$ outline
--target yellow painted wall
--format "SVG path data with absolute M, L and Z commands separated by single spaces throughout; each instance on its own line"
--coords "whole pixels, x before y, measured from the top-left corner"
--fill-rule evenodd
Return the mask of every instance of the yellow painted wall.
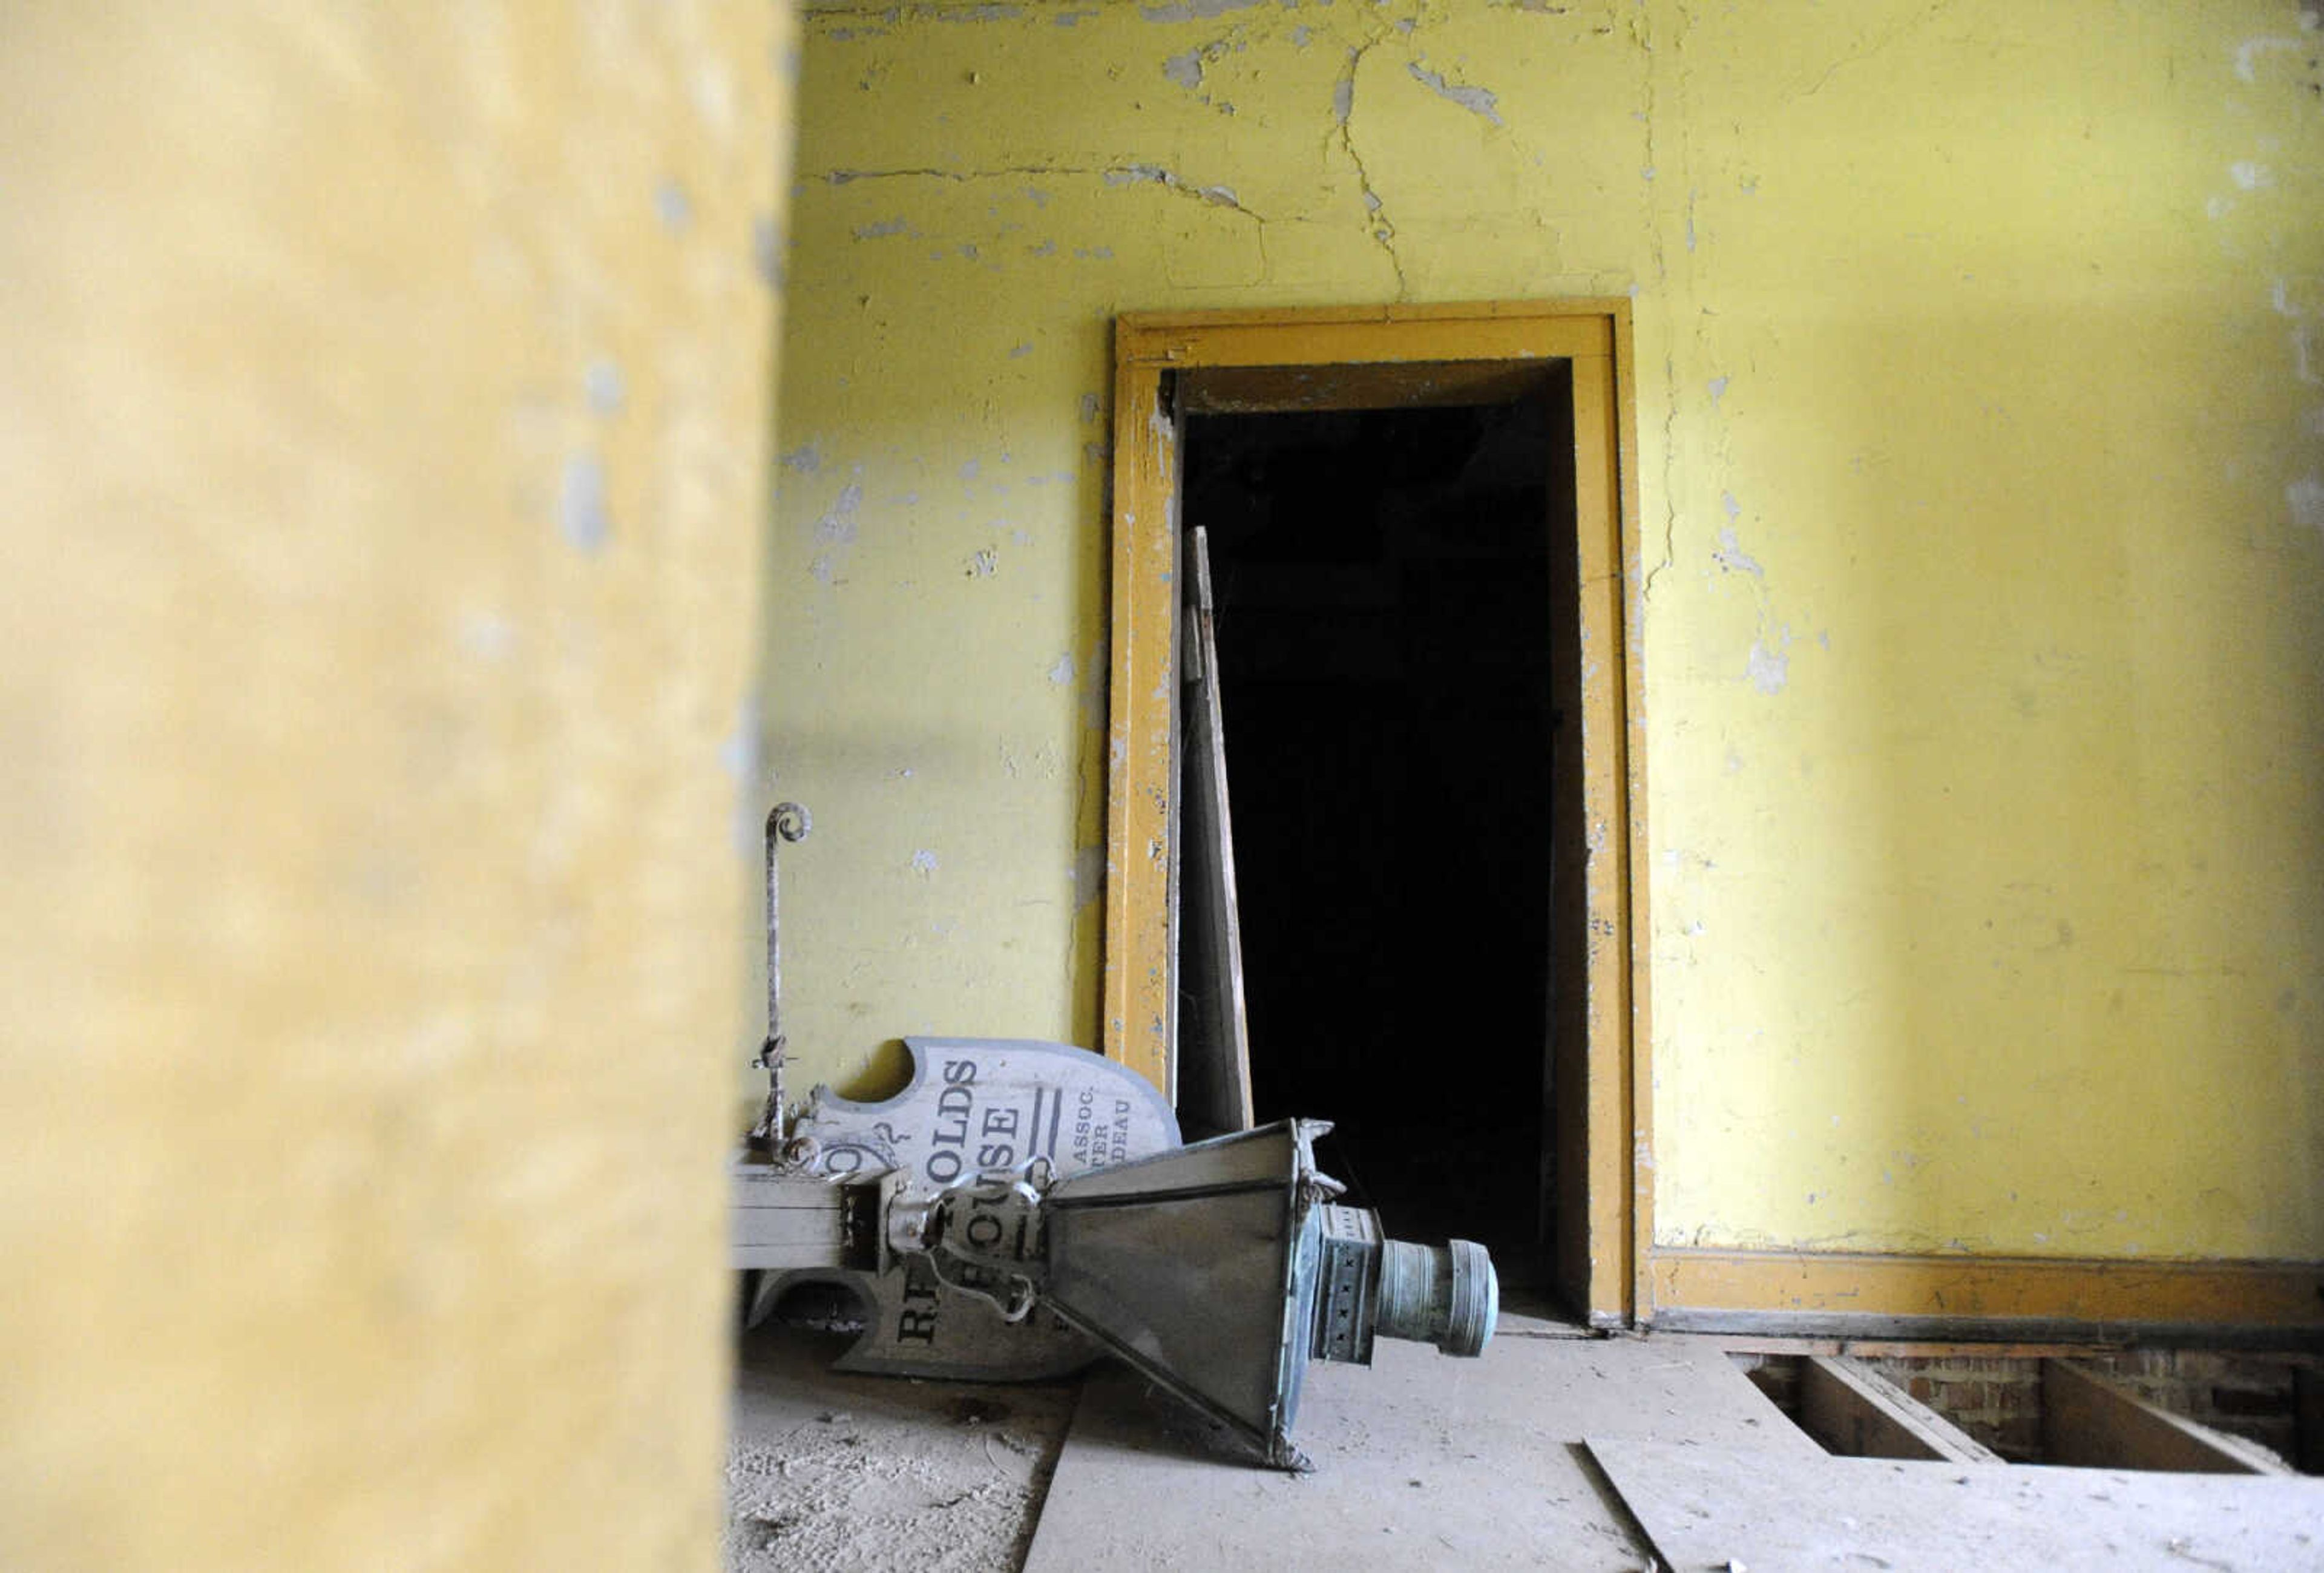
M 732 1057 L 746 1037 L 747 766 L 774 297 L 765 273 L 789 109 L 781 5 L 503 3 L 457 5 L 12 5 L 0 53 L 0 1567 L 28 1569 L 710 1568 L 716 1558 L 724 1397 L 723 1198 Z
M 806 1073 L 876 1082 L 882 1041 L 918 1029 L 1094 1038 L 1102 829 L 1103 480 L 1110 317 L 1123 310 L 1635 293 L 1640 380 L 1656 1236 L 1663 1244 L 2165 1257 L 2324 1257 L 2324 88 L 2316 15 L 2293 3 L 1708 5 L 1091 2 L 816 11 L 807 46 L 769 656 L 771 770 L 818 818 L 788 878 L 792 1043 Z

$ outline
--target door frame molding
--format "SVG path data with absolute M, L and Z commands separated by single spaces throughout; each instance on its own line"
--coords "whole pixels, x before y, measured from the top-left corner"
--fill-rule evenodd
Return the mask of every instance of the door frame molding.
M 1593 1325 L 1626 1325 L 1647 1304 L 1653 1212 L 1642 653 L 1642 574 L 1631 323 L 1627 299 L 1587 299 L 1447 305 L 1123 314 L 1115 323 L 1107 864 L 1100 1017 L 1104 1051 L 1167 1089 L 1169 1080 L 1174 763 L 1177 699 L 1177 424 L 1167 402 L 1179 374 L 1213 372 L 1238 410 L 1302 410 L 1451 402 L 1543 362 L 1572 365 L 1586 941 L 1582 1107 L 1562 1076 L 1558 1140 L 1581 1133 L 1587 1177 L 1581 1199 L 1559 1191 L 1558 1274 Z

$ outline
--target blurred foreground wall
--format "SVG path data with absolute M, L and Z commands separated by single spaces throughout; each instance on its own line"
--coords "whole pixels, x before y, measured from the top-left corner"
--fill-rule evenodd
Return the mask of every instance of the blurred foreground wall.
M 507 1 L 453 7 L 10 5 L 0 58 L 0 1565 L 14 1568 L 685 1568 L 714 1562 L 723 1417 L 721 1164 L 746 984 L 752 843 L 736 820 L 757 727 L 749 721 L 791 41 L 783 5 Z

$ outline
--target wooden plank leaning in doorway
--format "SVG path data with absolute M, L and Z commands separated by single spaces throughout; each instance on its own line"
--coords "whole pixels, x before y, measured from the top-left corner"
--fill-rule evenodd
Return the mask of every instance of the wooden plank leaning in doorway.
M 1569 367 L 1577 524 L 1569 567 L 1579 604 L 1580 646 L 1572 663 L 1581 740 L 1575 906 L 1587 928 L 1586 962 L 1553 1072 L 1560 1087 L 1557 1278 L 1594 1325 L 1622 1325 L 1633 1315 L 1651 1236 L 1652 1175 L 1646 990 L 1638 530 L 1628 301 L 1591 301 L 1124 315 L 1116 326 L 1107 871 L 1101 1018 L 1104 1050 L 1167 1089 L 1174 1084 L 1175 938 L 1171 899 L 1179 716 L 1178 418 L 1188 406 L 1243 411 L 1324 410 L 1459 402 Z

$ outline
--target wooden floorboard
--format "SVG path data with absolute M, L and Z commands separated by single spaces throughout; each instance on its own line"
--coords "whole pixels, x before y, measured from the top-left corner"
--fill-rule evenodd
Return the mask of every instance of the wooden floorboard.
M 2043 1457 L 2061 1465 L 2221 1474 L 2289 1474 L 2289 1467 L 2255 1443 L 2218 1432 L 2154 1404 L 2100 1374 L 2064 1360 L 2050 1359 L 2043 1363 Z
M 1040 1515 L 1027 1573 L 1107 1573 L 1173 1568 L 1278 1573 L 1369 1568 L 1542 1568 L 1637 1573 L 1646 1551 L 1581 1448 L 1585 1434 L 1688 1441 L 1806 1461 L 1824 1456 L 1718 1350 L 1646 1342 L 1518 1335 L 1498 1337 L 1480 1360 L 1452 1360 L 1422 1346 L 1382 1341 L 1373 1367 L 1311 1365 L 1296 1438 L 1317 1466 L 1313 1475 L 1293 1477 L 1238 1463 L 1172 1402 L 1118 1370 L 1087 1384 Z
M 1798 1418 L 1802 1427 L 1832 1453 L 1858 1457 L 1985 1463 L 2001 1463 L 1998 1455 L 1875 1372 L 1842 1356 L 1809 1356 L 1800 1363 Z
M 1820 1570 L 2034 1568 L 2045 1573 L 2265 1573 L 2324 1567 L 2324 1482 L 2287 1476 L 2201 1476 L 2023 1466 L 1895 1461 L 1737 1450 L 1593 1436 L 1588 1447 L 1666 1567 L 1691 1569 L 1739 1567 L 1811 1573 Z

